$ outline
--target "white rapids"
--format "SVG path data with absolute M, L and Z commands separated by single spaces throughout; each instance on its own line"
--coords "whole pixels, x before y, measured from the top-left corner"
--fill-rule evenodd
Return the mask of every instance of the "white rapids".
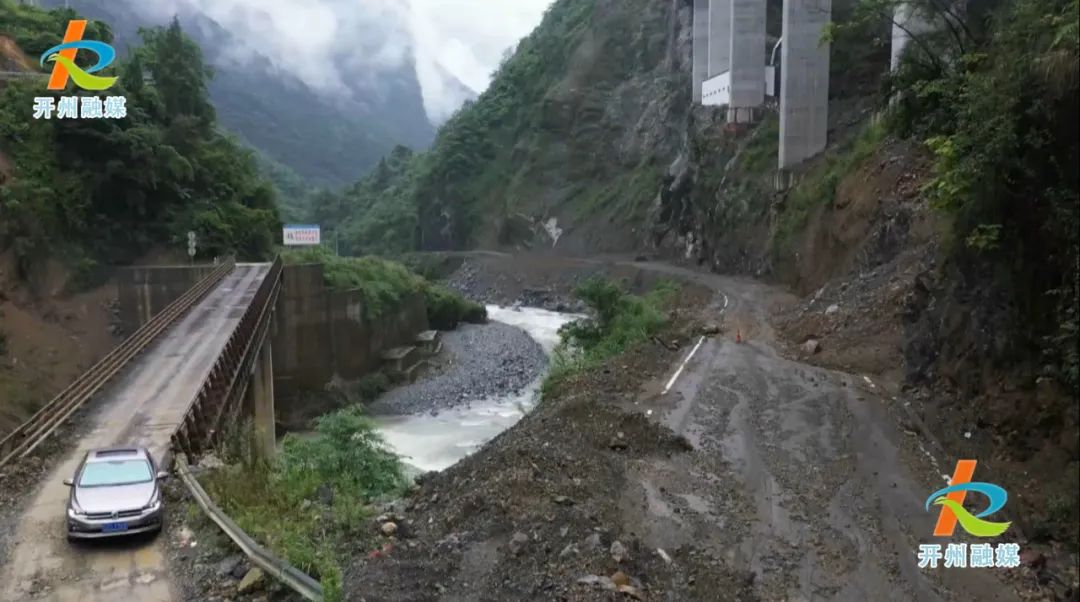
M 373 416 L 379 431 L 390 449 L 401 456 L 403 460 L 411 469 L 421 472 L 443 470 L 475 451 L 487 442 L 516 423 L 537 404 L 540 385 L 545 375 L 546 369 L 519 394 L 478 399 L 433 415 L 427 413 L 398 416 Z M 503 308 L 491 305 L 486 307 L 490 319 L 521 328 L 540 344 L 544 351 L 550 356 L 559 340 L 558 331 L 561 326 L 580 317 L 574 314 L 561 313 L 535 308 Z

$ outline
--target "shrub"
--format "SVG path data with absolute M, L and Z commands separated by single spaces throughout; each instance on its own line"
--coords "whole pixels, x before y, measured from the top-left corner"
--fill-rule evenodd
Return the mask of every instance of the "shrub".
M 454 329 L 461 321 L 472 323 L 484 323 L 487 319 L 487 311 L 483 305 L 464 298 L 460 295 L 440 285 L 427 283 L 424 288 L 429 323 L 432 328 L 442 330 Z
M 286 436 L 281 455 L 271 462 L 252 460 L 240 444 L 224 451 L 228 460 L 241 462 L 203 477 L 204 485 L 212 497 L 245 531 L 298 568 L 322 580 L 325 587 L 330 585 L 329 600 L 340 586 L 342 561 L 347 560 L 348 547 L 364 534 L 359 530 L 369 513 L 367 503 L 380 496 L 400 492 L 406 484 L 400 460 L 384 446 L 373 424 L 354 406 L 324 416 L 317 420 L 316 434 L 312 437 Z M 251 439 L 249 432 L 231 435 L 228 439 Z
M 668 281 L 659 282 L 646 296 L 629 294 L 617 284 L 601 278 L 594 278 L 579 287 L 575 294 L 592 309 L 594 316 L 567 324 L 560 330 L 561 341 L 554 354 L 551 370 L 543 388 L 546 393 L 568 376 L 594 366 L 647 340 L 661 331 L 669 323 L 665 311 L 677 296 L 678 286 Z
M 459 294 L 442 286 L 431 283 L 399 263 L 375 257 L 342 257 L 335 255 L 325 247 L 319 246 L 296 250 L 288 250 L 282 254 L 287 263 L 323 263 L 326 285 L 337 290 L 359 290 L 364 295 L 366 318 L 376 320 L 386 312 L 396 309 L 408 295 L 420 293 L 425 297 L 428 319 L 432 328 L 443 330 L 453 329 L 462 321 L 480 323 L 486 321 L 486 309 L 480 304 L 467 300 Z

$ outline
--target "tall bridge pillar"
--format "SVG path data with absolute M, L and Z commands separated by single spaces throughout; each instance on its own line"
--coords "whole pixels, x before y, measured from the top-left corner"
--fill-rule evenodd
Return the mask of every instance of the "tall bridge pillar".
M 272 458 L 276 452 L 275 410 L 272 353 L 270 338 L 267 337 L 255 360 L 247 393 L 249 406 L 252 410 L 253 422 L 253 448 L 262 458 Z
M 708 78 L 712 78 L 731 69 L 732 65 L 731 47 L 732 29 L 732 0 L 710 0 L 708 14 Z M 764 0 L 760 0 L 764 6 Z
M 692 81 L 693 87 L 692 94 L 695 105 L 702 102 L 702 84 L 708 78 L 709 64 L 709 22 L 710 0 L 694 0 L 693 22 L 692 29 L 693 36 L 692 43 Z
M 829 45 L 822 42 L 823 30 L 831 19 L 831 0 L 784 0 L 782 20 L 784 39 L 781 50 L 781 65 L 779 168 L 783 170 L 794 166 L 824 150 L 826 143 L 828 120 L 829 74 Z
M 765 0 L 727 0 L 730 4 L 730 48 L 729 52 L 730 72 L 730 99 L 727 121 L 744 123 L 753 121 L 760 107 L 764 104 L 765 88 L 766 4 Z

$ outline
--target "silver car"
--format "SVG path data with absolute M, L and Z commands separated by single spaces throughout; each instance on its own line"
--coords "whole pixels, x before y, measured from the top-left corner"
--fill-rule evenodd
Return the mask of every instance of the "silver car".
M 98 449 L 88 452 L 76 470 L 74 478 L 63 481 L 71 490 L 66 513 L 68 539 L 98 538 L 138 533 L 161 531 L 163 515 L 162 492 L 158 482 L 169 474 L 158 471 L 151 455 L 144 447 Z

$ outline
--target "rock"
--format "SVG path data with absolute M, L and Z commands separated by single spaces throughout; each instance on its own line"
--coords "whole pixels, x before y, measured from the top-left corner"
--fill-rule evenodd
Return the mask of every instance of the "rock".
M 618 571 L 612 575 L 611 579 L 615 584 L 617 586 L 629 585 L 630 581 L 629 577 L 623 571 Z
M 260 568 L 256 567 L 249 570 L 244 576 L 237 589 L 238 593 L 243 594 L 254 592 L 261 588 L 264 584 L 265 576 L 263 572 Z
M 622 450 L 628 448 L 628 442 L 624 438 L 614 437 L 609 441 L 609 447 L 613 450 Z
M 672 559 L 662 548 L 657 548 L 657 553 L 663 561 L 667 564 L 672 564 Z
M 617 592 L 623 593 L 632 597 L 636 599 L 640 600 L 644 599 L 642 593 L 636 588 L 630 585 L 621 585 L 617 587 Z
M 609 552 L 617 564 L 629 559 L 629 553 L 626 546 L 617 540 L 612 543 Z
M 241 558 L 241 562 L 235 565 L 231 572 L 231 576 L 235 579 L 242 579 L 248 572 L 250 568 L 245 558 Z
M 316 491 L 316 496 L 321 503 L 326 506 L 330 506 L 333 504 L 334 492 L 330 486 L 326 484 L 321 484 Z
M 559 505 L 570 506 L 575 504 L 574 500 L 566 496 L 560 495 L 554 498 L 554 502 Z
M 833 305 L 828 306 L 825 312 L 826 315 L 830 315 L 834 314 L 840 310 L 840 306 L 837 304 L 831 304 Z
M 612 591 L 616 591 L 618 587 L 611 579 L 610 577 L 594 575 L 588 575 L 577 580 L 579 584 L 590 585 L 605 590 Z
M 382 524 L 380 528 L 382 534 L 388 537 L 392 536 L 396 534 L 398 530 L 398 526 L 395 522 L 387 521 Z
M 804 342 L 802 346 L 804 351 L 809 354 L 815 354 L 819 352 L 821 348 L 820 342 L 816 339 L 811 338 Z
M 202 457 L 198 463 L 199 468 L 207 470 L 212 470 L 222 468 L 226 465 L 222 460 L 212 453 L 208 453 Z
M 568 544 L 561 550 L 558 556 L 561 559 L 563 559 L 578 553 L 577 547 L 573 544 Z
M 599 550 L 602 546 L 601 538 L 599 533 L 594 533 L 585 539 L 585 546 L 591 550 Z
M 720 333 L 721 329 L 719 325 L 715 323 L 709 323 L 702 327 L 701 332 L 702 334 L 707 336 L 716 335 Z
M 514 533 L 509 543 L 509 549 L 512 554 L 516 556 L 520 554 L 528 543 L 529 539 L 526 534 L 519 531 Z
M 228 557 L 219 562 L 217 566 L 216 573 L 220 576 L 224 577 L 232 574 L 243 561 L 243 555 L 237 554 Z

